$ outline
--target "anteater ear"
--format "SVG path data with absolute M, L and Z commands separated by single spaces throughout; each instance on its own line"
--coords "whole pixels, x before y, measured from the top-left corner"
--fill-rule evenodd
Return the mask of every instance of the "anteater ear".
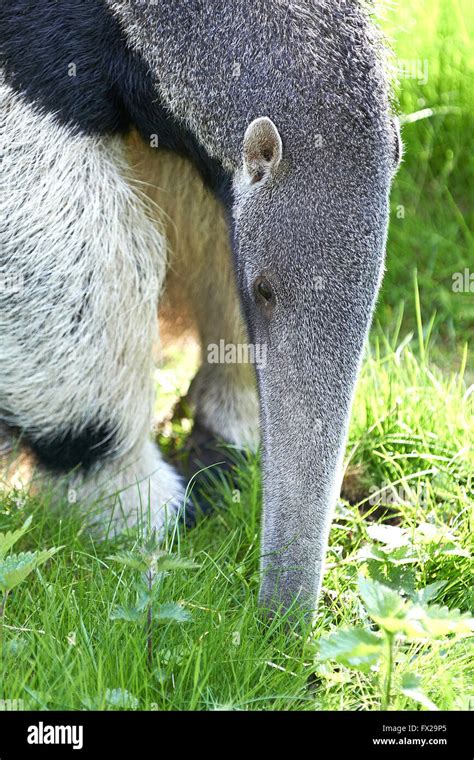
M 271 172 L 275 171 L 282 159 L 282 142 L 278 130 L 270 118 L 266 117 L 259 117 L 250 123 L 245 132 L 243 146 L 243 152 L 244 168 L 251 182 L 256 184 Z

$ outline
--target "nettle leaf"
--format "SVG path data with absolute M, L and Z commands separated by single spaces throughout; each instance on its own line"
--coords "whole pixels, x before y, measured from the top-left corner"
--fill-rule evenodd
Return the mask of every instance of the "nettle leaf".
M 439 543 L 447 539 L 454 541 L 452 534 L 444 527 L 438 526 L 431 523 L 421 522 L 417 526 L 415 532 L 416 537 L 424 543 Z
M 156 558 L 156 568 L 158 572 L 166 572 L 174 570 L 189 569 L 196 569 L 200 567 L 192 560 L 165 553 L 164 555 Z
M 401 565 L 383 564 L 373 561 L 368 561 L 367 566 L 370 577 L 388 587 L 397 590 L 398 592 L 402 591 L 409 596 L 413 596 L 416 589 L 416 572 L 413 567 L 405 564 Z
M 447 584 L 447 581 L 440 581 L 430 584 L 422 589 L 417 590 L 413 600 L 417 603 L 424 604 L 429 602 L 437 596 L 438 592 L 442 590 Z
M 0 561 L 0 587 L 4 593 L 8 592 L 21 583 L 30 573 L 49 559 L 62 547 L 36 552 L 26 552 L 8 556 Z
M 442 637 L 451 634 L 468 634 L 474 632 L 474 618 L 470 617 L 468 613 L 462 613 L 457 609 L 451 610 L 444 606 L 436 605 L 424 606 L 417 604 L 410 610 L 407 621 L 407 634 L 416 637 L 428 635 L 433 638 Z
M 401 690 L 403 694 L 426 708 L 427 710 L 438 711 L 439 709 L 426 695 L 420 687 L 421 679 L 417 674 L 407 673 L 402 676 Z
M 388 631 L 393 633 L 403 629 L 402 623 L 406 616 L 407 612 L 407 606 L 405 600 L 394 590 L 374 580 L 359 578 L 359 592 L 369 615 L 381 627 Z
M 318 644 L 318 656 L 321 661 L 333 660 L 347 667 L 367 673 L 373 665 L 377 663 L 383 651 L 383 639 L 376 634 L 361 628 L 350 629 L 338 631 L 326 637 L 321 638 Z
M 149 569 L 149 565 L 145 559 L 136 554 L 132 552 L 128 552 L 120 554 L 108 556 L 107 558 L 108 560 L 116 562 L 121 565 L 136 570 L 140 572 L 145 572 Z
M 156 530 L 153 530 L 145 541 L 143 545 L 143 549 L 145 553 L 151 556 L 157 553 L 163 553 L 160 545 L 160 541 L 158 540 Z
M 124 620 L 130 622 L 141 622 L 143 619 L 143 612 L 135 607 L 131 606 L 116 606 L 110 613 L 109 618 L 112 620 Z
M 368 613 L 379 626 L 390 633 L 402 633 L 413 639 L 430 637 L 435 638 L 451 634 L 470 634 L 474 629 L 474 619 L 465 613 L 436 605 L 423 605 L 416 599 L 416 603 L 406 601 L 395 591 L 380 583 L 361 578 L 359 582 L 360 593 Z M 435 588 L 428 587 L 428 596 L 438 590 L 439 586 Z
M 455 543 L 450 541 L 444 542 L 439 549 L 440 554 L 451 556 L 457 556 L 466 558 L 470 558 L 471 556 L 470 552 L 462 547 Z
M 194 569 L 200 567 L 193 561 L 188 559 L 182 558 L 154 548 L 153 551 L 133 552 L 126 552 L 108 557 L 109 560 L 113 561 L 142 573 L 146 573 L 152 570 L 157 573 L 161 573 L 181 569 Z
M 136 605 L 136 609 L 139 611 L 144 611 L 153 601 L 153 588 L 151 591 L 144 585 L 140 584 L 137 588 Z
M 367 532 L 370 538 L 375 541 L 378 541 L 393 549 L 406 546 L 410 544 L 410 538 L 406 530 L 399 527 L 381 524 L 379 525 L 372 525 L 367 528 Z
M 387 559 L 386 555 L 382 548 L 375 545 L 366 544 L 360 548 L 357 552 L 355 556 L 356 560 L 363 562 L 370 560 L 385 563 Z
M 416 535 L 422 543 L 435 546 L 438 551 L 443 554 L 455 556 L 470 557 L 470 553 L 458 544 L 455 537 L 449 529 L 445 526 L 438 526 L 430 523 L 422 522 L 417 526 Z
M 386 547 L 386 559 L 390 564 L 398 565 L 415 564 L 419 562 L 419 558 L 411 544 L 409 545 L 388 550 Z
M 399 565 L 414 564 L 418 562 L 419 558 L 415 551 L 414 547 L 410 544 L 399 547 L 370 545 L 362 546 L 357 553 L 356 558 L 361 561 L 375 561 L 387 564 Z
M 182 605 L 175 603 L 165 603 L 160 605 L 153 610 L 153 619 L 157 624 L 162 624 L 170 622 L 179 623 L 183 623 L 191 621 L 192 617 L 189 611 L 183 608 Z
M 0 561 L 6 554 L 28 530 L 32 522 L 32 515 L 25 522 L 22 527 L 14 531 L 10 531 L 5 533 L 0 533 Z

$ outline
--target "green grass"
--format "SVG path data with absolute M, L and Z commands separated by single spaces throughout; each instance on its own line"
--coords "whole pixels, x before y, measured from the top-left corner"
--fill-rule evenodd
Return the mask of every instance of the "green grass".
M 85 518 L 70 504 L 59 514 L 50 511 L 47 497 L 4 491 L 0 498 L 0 532 L 17 528 L 32 514 L 32 527 L 18 545 L 19 551 L 64 547 L 9 595 L 3 617 L 0 672 L 0 699 L 23 699 L 26 707 L 60 708 L 219 709 L 377 709 L 382 705 L 385 675 L 383 663 L 365 674 L 335 662 L 318 660 L 318 641 L 332 632 L 356 626 L 370 630 L 372 625 L 357 590 L 359 577 L 375 578 L 409 598 L 433 582 L 439 582 L 435 601 L 451 609 L 470 610 L 474 607 L 472 566 L 470 558 L 474 498 L 472 441 L 474 432 L 472 373 L 464 346 L 474 323 L 474 294 L 452 291 L 452 274 L 474 264 L 471 197 L 474 175 L 472 136 L 474 121 L 472 81 L 474 55 L 467 31 L 473 27 L 474 9 L 470 0 L 422 0 L 414 5 L 405 0 L 387 11 L 384 27 L 392 35 L 397 59 L 428 61 L 428 84 L 404 78 L 400 84 L 401 115 L 433 109 L 404 127 L 405 158 L 394 187 L 386 276 L 354 406 L 347 457 L 356 475 L 347 485 L 333 523 L 322 595 L 313 630 L 262 621 L 257 605 L 261 499 L 258 461 L 240 462 L 238 474 L 239 502 L 226 483 L 215 487 L 228 507 L 203 520 L 195 530 L 176 535 L 170 549 L 196 561 L 198 569 L 172 571 L 157 587 L 158 602 L 178 602 L 193 616 L 189 623 L 160 625 L 153 633 L 153 664 L 149 668 L 147 632 L 144 624 L 109 619 L 115 607 L 134 603 L 137 573 L 108 559 L 112 555 L 141 545 L 140 536 L 130 534 L 114 541 L 95 543 L 87 533 Z M 415 710 L 420 705 L 399 692 L 403 675 L 417 673 L 424 692 L 439 709 L 458 710 L 472 706 L 474 686 L 472 638 L 443 636 L 436 640 L 397 641 L 391 707 Z M 157 373 L 168 402 L 185 385 L 185 374 L 174 356 L 165 371 Z M 383 544 L 372 530 L 381 523 L 404 530 L 404 551 Z M 419 291 L 412 284 L 416 269 Z
M 364 365 L 351 428 L 349 450 L 351 463 L 360 469 L 358 505 L 341 501 L 332 527 L 327 570 L 318 615 L 311 633 L 261 621 L 256 607 L 260 524 L 259 466 L 256 460 L 239 469 L 240 503 L 225 484 L 219 486 L 228 508 L 202 521 L 196 529 L 175 537 L 172 549 L 199 563 L 198 569 L 173 571 L 158 588 L 158 602 L 180 602 L 192 616 L 191 622 L 158 626 L 153 635 L 153 669 L 148 668 L 146 630 L 142 624 L 109 619 L 114 607 L 134 602 L 136 572 L 109 559 L 112 554 L 135 547 L 140 538 L 132 535 L 103 543 L 94 543 L 84 529 L 84 518 L 68 506 L 61 515 L 51 515 L 40 496 L 19 504 L 15 493 L 3 497 L 0 521 L 3 530 L 18 528 L 31 513 L 34 523 L 19 547 L 24 550 L 60 546 L 64 548 L 11 593 L 5 610 L 0 698 L 23 699 L 26 705 L 54 708 L 108 708 L 124 702 L 117 689 L 126 690 L 130 706 L 151 709 L 379 709 L 383 670 L 363 674 L 334 663 L 316 663 L 316 642 L 321 635 L 355 625 L 370 627 L 357 591 L 358 576 L 374 577 L 409 595 L 435 581 L 445 581 L 435 601 L 464 611 L 472 607 L 472 569 L 468 555 L 473 505 L 472 478 L 473 394 L 468 393 L 461 373 L 443 376 L 428 364 L 421 364 L 408 345 L 395 351 L 375 341 L 375 348 Z M 441 709 L 467 708 L 472 682 L 472 648 L 468 639 L 443 637 L 435 642 L 398 643 L 396 654 L 393 707 L 407 710 L 417 705 L 395 692 L 405 671 L 419 675 L 426 694 Z M 411 558 L 407 565 L 392 564 L 390 551 L 386 563 L 374 562 L 366 557 L 367 547 L 379 543 L 369 536 L 375 517 L 408 531 Z
M 392 211 L 387 256 L 387 269 L 377 315 L 384 326 L 390 325 L 401 301 L 406 303 L 404 329 L 412 329 L 414 325 L 414 306 L 411 271 L 417 267 L 422 302 L 429 316 L 436 314 L 434 335 L 439 348 L 437 360 L 451 361 L 445 351 L 455 349 L 472 335 L 474 324 L 474 292 L 455 293 L 452 289 L 454 273 L 474 268 L 474 219 L 472 197 L 474 182 L 474 89 L 472 85 L 474 69 L 474 47 L 472 40 L 474 25 L 474 7 L 470 0 L 421 0 L 417 3 L 399 2 L 385 12 L 384 29 L 392 40 L 395 62 L 402 69 L 417 61 L 427 69 L 427 84 L 401 75 L 398 91 L 401 118 L 431 108 L 433 113 L 403 127 L 405 155 L 393 189 L 391 204 Z

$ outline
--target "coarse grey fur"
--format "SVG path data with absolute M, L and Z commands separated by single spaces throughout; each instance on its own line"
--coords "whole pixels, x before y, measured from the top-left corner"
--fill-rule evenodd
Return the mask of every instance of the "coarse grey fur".
M 159 93 L 174 115 L 184 120 L 208 151 L 234 172 L 235 206 L 234 256 L 239 290 L 252 340 L 268 345 L 267 367 L 257 369 L 263 450 L 264 512 L 261 602 L 270 607 L 298 603 L 313 610 L 320 586 L 331 516 L 340 487 L 344 447 L 355 384 L 383 268 L 390 184 L 399 159 L 398 130 L 392 119 L 381 44 L 364 8 L 354 0 L 248 1 L 200 3 L 165 2 L 156 7 L 133 2 L 111 2 L 132 45 L 139 50 L 155 74 Z M 263 274 L 270 283 L 276 300 L 268 309 L 256 305 L 252 284 Z M 265 134 L 258 134 L 262 118 L 266 116 Z
M 107 0 L 129 42 L 152 70 L 159 99 L 186 125 L 201 145 L 233 175 L 232 241 L 235 280 L 227 274 L 229 320 L 221 335 L 230 341 L 242 336 L 267 347 L 265 366 L 256 366 L 263 456 L 264 510 L 261 603 L 271 609 L 296 604 L 313 611 L 318 596 L 331 517 L 340 486 L 349 415 L 363 349 L 383 269 L 390 185 L 399 154 L 397 129 L 390 114 L 389 94 L 383 62 L 383 48 L 365 10 L 354 0 L 318 1 L 248 0 L 202 2 Z M 57 168 L 58 182 L 76 181 L 80 219 L 69 220 L 68 233 L 76 242 L 68 259 L 63 258 L 61 231 L 54 228 L 35 249 L 39 267 L 49 269 L 61 250 L 61 271 L 68 272 L 84 247 L 89 256 L 70 283 L 71 299 L 97 267 L 94 243 L 101 221 L 110 213 L 116 221 L 108 247 L 111 269 L 99 270 L 93 310 L 81 328 L 85 347 L 90 339 L 95 347 L 80 393 L 67 394 L 80 383 L 84 367 L 81 351 L 71 361 L 66 334 L 42 336 L 40 344 L 49 379 L 55 355 L 66 368 L 65 402 L 49 388 L 50 402 L 37 408 L 22 363 L 36 341 L 25 338 L 32 321 L 25 316 L 9 327 L 18 366 L 10 375 L 15 413 L 38 426 L 54 426 L 71 421 L 80 429 L 85 411 L 111 420 L 119 434 L 119 449 L 105 471 L 76 475 L 74 482 L 88 497 L 107 475 L 116 487 L 143 480 L 140 499 L 148 493 L 157 509 L 168 502 L 175 511 L 184 495 L 183 484 L 148 441 L 146 419 L 150 414 L 151 381 L 147 358 L 151 356 L 154 325 L 150 299 L 158 298 L 163 284 L 166 248 L 162 231 L 151 225 L 152 213 L 133 184 L 126 190 L 127 169 L 118 139 L 76 138 L 72 148 L 66 147 L 72 135 L 41 117 L 46 147 L 28 144 L 32 165 L 42 171 L 37 157 Z M 250 443 L 258 438 L 253 374 L 237 368 L 210 368 L 204 363 L 194 384 L 197 409 L 209 429 L 233 443 Z M 75 172 L 65 160 L 84 149 L 91 165 L 100 166 L 105 191 L 108 176 L 119 193 L 115 198 L 90 198 L 90 169 Z M 200 272 L 194 292 L 212 298 L 213 267 L 220 260 L 201 245 Z M 106 336 L 93 319 L 110 320 L 113 312 L 118 316 L 113 355 L 106 359 L 101 348 Z M 7 243 L 15 250 L 28 231 L 13 192 L 6 206 L 22 220 L 23 231 L 7 230 Z M 53 212 L 54 200 L 46 190 L 43 204 L 32 207 L 35 234 Z M 222 291 L 208 317 L 210 328 L 197 319 L 204 346 L 215 329 L 216 315 L 226 309 Z M 144 269 L 151 274 L 143 303 L 132 283 Z M 25 120 L 36 117 L 6 88 L 6 95 Z M 107 289 L 100 290 L 117 266 L 114 300 L 107 306 Z M 125 288 L 125 309 L 115 306 L 120 286 Z M 33 278 L 25 298 L 39 299 Z M 96 355 L 104 378 L 94 377 L 93 364 Z M 103 380 L 113 379 L 111 395 L 103 394 Z M 67 311 L 67 295 L 58 286 L 59 301 Z M 139 344 L 139 363 L 133 361 L 133 340 Z M 237 316 L 236 285 L 243 319 Z M 128 414 L 124 397 L 137 409 Z M 161 527 L 164 519 L 155 516 L 154 525 Z M 139 232 L 130 232 L 135 218 Z M 143 366 L 143 380 L 134 377 Z M 18 176 L 29 174 L 25 164 Z M 41 383 L 40 368 L 33 379 Z

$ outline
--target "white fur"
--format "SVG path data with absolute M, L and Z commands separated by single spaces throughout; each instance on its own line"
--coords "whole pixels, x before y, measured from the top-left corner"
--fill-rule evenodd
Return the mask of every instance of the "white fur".
M 14 273 L 21 285 L 20 292 L 3 294 L 7 300 L 0 316 L 1 347 L 0 382 L 3 408 L 15 417 L 11 420 L 27 430 L 54 435 L 68 428 L 79 432 L 86 423 L 113 425 L 117 441 L 116 452 L 122 454 L 137 444 L 149 422 L 153 389 L 151 347 L 157 335 L 156 307 L 166 268 L 166 245 L 160 230 L 148 221 L 143 204 L 125 179 L 126 168 L 119 139 L 81 137 L 56 122 L 52 115 L 40 115 L 3 84 L 0 90 L 2 105 L 1 139 L 3 144 L 0 217 L 2 221 L 1 245 L 3 272 Z
M 78 134 L 26 103 L 0 80 L 2 165 L 0 214 L 3 222 L 0 234 L 3 273 L 15 275 L 19 291 L 0 293 L 5 302 L 0 312 L 0 408 L 11 422 L 27 431 L 53 437 L 69 431 L 80 432 L 87 424 L 112 426 L 114 433 L 114 456 L 101 461 L 88 473 L 78 472 L 58 483 L 60 495 L 75 491 L 80 502 L 100 502 L 100 509 L 116 531 L 147 515 L 150 505 L 152 526 L 159 529 L 184 506 L 184 484 L 148 438 L 153 399 L 152 344 L 158 338 L 156 312 L 166 273 L 167 252 L 160 211 L 137 189 L 121 139 L 88 137 Z M 171 297 L 186 292 L 186 305 L 177 296 L 174 309 L 191 313 L 203 346 L 222 337 L 231 342 L 242 342 L 245 338 L 235 287 L 226 224 L 219 203 L 206 191 L 191 164 L 169 154 L 146 151 L 147 177 L 138 177 L 154 184 L 147 194 L 162 208 L 169 237 L 173 238 L 171 227 L 177 226 L 180 243 L 172 245 L 171 268 L 167 283 Z M 205 361 L 191 388 L 201 422 L 230 444 L 258 447 L 258 403 L 252 366 L 209 365 Z
M 182 483 L 148 440 L 153 398 L 152 367 L 152 345 L 157 336 L 157 305 L 166 272 L 166 244 L 160 225 L 149 220 L 146 199 L 132 185 L 120 138 L 99 138 L 80 135 L 28 104 L 5 84 L 0 75 L 0 142 L 2 157 L 0 180 L 0 265 L 6 286 L 0 292 L 0 408 L 7 421 L 33 434 L 55 437 L 67 432 L 77 433 L 89 425 L 113 429 L 113 458 L 88 477 L 76 476 L 80 499 L 93 497 L 100 481 L 110 493 L 132 486 L 121 498 L 126 513 L 150 498 L 154 511 L 172 500 L 174 509 L 183 496 Z M 153 521 L 159 526 L 164 519 L 156 514 Z M 11 280 L 17 287 L 8 289 Z
M 100 524 L 107 527 L 112 533 L 119 533 L 125 528 L 137 525 L 143 525 L 156 529 L 159 535 L 163 535 L 166 527 L 173 527 L 176 517 L 184 511 L 185 493 L 182 480 L 171 466 L 164 461 L 158 449 L 151 441 L 147 440 L 144 445 L 129 453 L 126 462 L 104 461 L 94 474 L 84 478 L 80 473 L 71 477 L 67 484 L 69 495 L 77 490 L 82 499 L 89 503 L 96 502 L 100 510 Z

